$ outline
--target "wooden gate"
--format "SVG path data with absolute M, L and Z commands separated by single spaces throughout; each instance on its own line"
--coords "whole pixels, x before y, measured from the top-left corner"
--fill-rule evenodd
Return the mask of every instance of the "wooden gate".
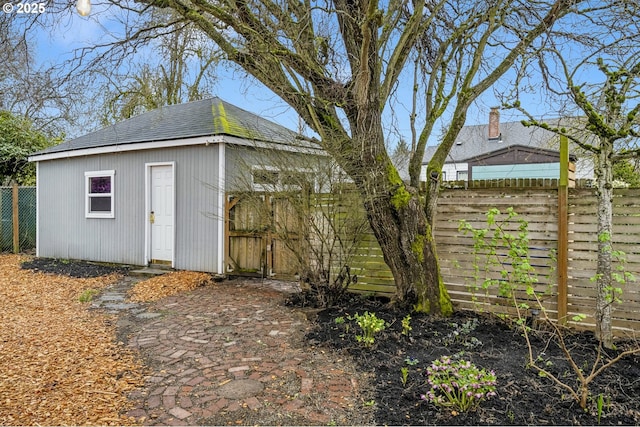
M 226 204 L 225 232 L 227 273 L 231 275 L 242 275 L 293 279 L 299 272 L 299 265 L 298 257 L 301 253 L 301 226 L 300 215 L 288 199 L 280 198 L 265 194 L 250 194 L 248 195 L 227 195 Z

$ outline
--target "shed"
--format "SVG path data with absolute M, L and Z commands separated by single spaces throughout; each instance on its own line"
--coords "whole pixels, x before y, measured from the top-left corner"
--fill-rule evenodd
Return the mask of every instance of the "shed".
M 227 193 L 246 190 L 246 184 L 266 168 L 271 174 L 275 167 L 265 167 L 265 152 L 278 152 L 290 156 L 323 156 L 323 152 L 315 142 L 295 132 L 217 98 L 211 98 L 157 109 L 33 154 L 29 159 L 37 165 L 37 256 L 137 265 L 165 264 L 175 268 L 224 274 L 226 249 L 225 234 L 225 203 Z

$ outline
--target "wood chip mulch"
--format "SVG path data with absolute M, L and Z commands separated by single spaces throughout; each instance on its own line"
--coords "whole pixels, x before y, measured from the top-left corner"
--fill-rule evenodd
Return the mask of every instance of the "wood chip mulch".
M 0 425 L 120 425 L 135 424 L 136 420 L 121 415 L 130 407 L 127 398 L 128 393 L 144 384 L 143 367 L 122 343 L 115 343 L 114 318 L 107 315 L 88 311 L 88 303 L 80 303 L 79 296 L 87 289 L 100 289 L 118 280 L 118 276 L 112 275 L 89 279 L 82 279 L 22 270 L 19 265 L 28 258 L 15 255 L 0 255 Z
M 212 283 L 211 275 L 204 273 L 188 271 L 177 271 L 154 277 L 138 283 L 131 289 L 129 299 L 135 302 L 149 302 L 153 301 L 182 292 L 189 291 L 201 286 L 205 286 Z

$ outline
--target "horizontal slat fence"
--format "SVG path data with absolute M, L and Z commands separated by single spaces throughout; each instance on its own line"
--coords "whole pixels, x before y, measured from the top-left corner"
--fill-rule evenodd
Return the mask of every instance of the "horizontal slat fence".
M 590 279 L 595 276 L 597 257 L 597 200 L 594 190 L 584 189 L 571 189 L 569 195 L 569 253 L 568 276 L 568 310 L 569 318 L 578 313 L 588 315 L 582 323 L 595 325 L 594 312 L 596 293 L 595 283 Z M 613 250 L 625 252 L 624 269 L 633 274 L 640 281 L 640 189 L 615 189 L 613 201 L 613 227 L 612 244 Z M 618 334 L 622 335 L 629 334 L 633 331 L 640 331 L 640 282 L 623 284 L 622 287 L 621 303 L 613 305 L 613 316 L 612 323 Z
M 557 284 L 554 259 L 553 255 L 557 249 L 557 191 L 552 189 L 536 188 L 527 189 L 517 188 L 502 189 L 486 188 L 484 189 L 463 190 L 457 189 L 443 191 L 439 199 L 434 232 L 443 277 L 453 302 L 460 309 L 480 310 L 502 313 L 511 313 L 511 300 L 500 295 L 496 287 L 482 289 L 482 283 L 485 278 L 500 279 L 501 268 L 492 267 L 487 270 L 483 267 L 485 260 L 481 258 L 476 261 L 473 238 L 459 231 L 459 226 L 462 219 L 478 229 L 486 228 L 486 213 L 494 207 L 504 213 L 511 207 L 523 219 L 528 223 L 531 264 L 535 267 L 538 280 L 536 291 L 550 314 L 554 317 L 557 311 L 556 297 Z M 517 234 L 518 222 L 512 219 L 505 231 Z M 520 298 L 525 296 L 524 289 L 516 295 Z M 481 267 L 477 275 L 474 267 L 476 263 Z M 498 251 L 502 256 L 507 249 L 503 249 Z M 500 221 L 506 214 L 495 218 Z
M 334 195 L 330 194 L 317 195 L 313 202 L 315 206 L 315 219 L 314 223 L 318 233 L 325 231 L 325 237 L 316 239 L 311 232 L 310 237 L 317 251 L 321 242 L 325 247 L 324 260 L 329 260 L 334 264 L 332 268 L 334 272 L 338 272 L 342 266 L 346 264 L 350 266 L 352 274 L 358 277 L 357 282 L 350 286 L 350 290 L 357 292 L 391 296 L 395 294 L 394 279 L 384 260 L 382 252 L 368 224 L 364 210 L 356 193 L 352 190 L 346 190 Z M 341 235 L 340 242 L 332 239 L 330 235 L 337 233 Z M 327 249 L 334 251 L 331 255 L 326 254 Z M 344 251 L 349 253 L 338 253 Z
M 558 245 L 558 190 L 541 186 L 526 188 L 494 186 L 490 188 L 447 188 L 442 190 L 438 203 L 434 232 L 443 278 L 454 304 L 460 309 L 481 310 L 508 314 L 514 311 L 511 302 L 498 295 L 497 289 L 484 290 L 479 286 L 485 277 L 500 278 L 500 270 L 494 267 L 487 272 L 482 271 L 480 281 L 475 279 L 473 247 L 473 239 L 459 231 L 460 220 L 464 220 L 477 228 L 486 227 L 486 214 L 492 207 L 504 212 L 510 207 L 528 222 L 530 257 L 538 278 L 537 293 L 551 317 L 556 318 L 558 309 L 558 284 L 555 258 Z M 581 188 L 569 190 L 568 243 L 569 251 L 568 272 L 568 304 L 566 310 L 570 324 L 581 327 L 594 327 L 596 284 L 590 279 L 596 275 L 597 245 L 597 201 L 594 188 Z M 634 331 L 640 331 L 640 189 L 615 189 L 614 194 L 613 249 L 625 252 L 625 270 L 633 274 L 639 282 L 623 285 L 622 303 L 614 305 L 613 322 L 615 333 L 620 336 L 628 335 Z M 392 275 L 384 263 L 381 250 L 369 229 L 368 234 L 363 240 L 352 265 L 358 265 L 359 277 L 357 291 L 391 295 L 395 292 Z M 577 314 L 587 315 L 578 325 L 569 320 Z M 517 223 L 513 222 L 509 231 L 516 231 Z M 526 299 L 524 292 L 518 292 L 518 297 Z
M 535 182 L 533 187 L 517 187 L 514 182 L 484 188 L 475 183 L 467 188 L 443 188 L 438 203 L 434 233 L 443 279 L 457 309 L 479 310 L 510 314 L 514 312 L 512 301 L 499 294 L 498 289 L 483 289 L 481 285 L 485 278 L 500 279 L 500 267 L 482 268 L 478 274 L 474 269 L 473 239 L 459 231 L 460 221 L 465 220 L 476 228 L 486 228 L 486 213 L 493 207 L 505 213 L 510 207 L 528 223 L 529 255 L 537 277 L 536 293 L 553 319 L 558 317 L 558 275 L 556 259 L 558 247 L 558 189 L 543 186 L 544 182 Z M 350 289 L 357 292 L 393 296 L 395 292 L 393 276 L 385 263 L 382 252 L 366 221 L 364 212 L 356 197 L 329 195 L 315 195 L 310 201 L 316 229 L 303 233 L 310 244 L 317 248 L 325 244 L 323 251 L 332 250 L 333 256 L 323 255 L 323 263 L 331 258 L 331 269 L 338 272 L 342 265 L 348 264 L 359 279 Z M 592 278 L 596 273 L 597 247 L 597 201 L 594 188 L 569 189 L 568 216 L 567 305 L 561 307 L 569 320 L 577 314 L 587 315 L 586 319 L 575 326 L 593 327 L 596 290 Z M 613 249 L 625 253 L 625 269 L 637 277 L 639 282 L 624 285 L 620 304 L 615 304 L 613 312 L 613 324 L 616 335 L 626 335 L 634 331 L 640 331 L 640 189 L 615 189 L 614 194 Z M 319 234 L 327 235 L 332 233 L 342 235 L 344 239 L 354 239 L 354 234 L 361 234 L 349 248 L 350 253 L 337 254 L 335 247 L 328 247 Z M 238 211 L 237 215 L 255 226 L 261 223 L 249 212 Z M 517 232 L 518 222 L 512 220 L 507 231 Z M 528 299 L 523 288 L 515 294 L 522 299 Z

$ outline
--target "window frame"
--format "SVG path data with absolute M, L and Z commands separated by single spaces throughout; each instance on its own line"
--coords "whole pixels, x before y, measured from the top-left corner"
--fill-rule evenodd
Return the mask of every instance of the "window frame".
M 468 181 L 469 177 L 469 171 L 467 170 L 457 170 L 456 173 L 456 179 L 459 181 Z
M 251 169 L 251 182 L 254 191 L 274 192 L 302 190 L 302 187 L 298 185 L 289 183 L 282 183 L 291 175 L 298 174 L 300 178 L 305 175 L 309 178 L 308 183 L 311 189 L 315 192 L 316 184 L 312 170 L 307 168 L 302 168 L 282 169 L 277 167 L 266 165 L 253 165 Z M 256 182 L 256 173 L 262 173 L 269 174 L 275 177 L 275 182 L 271 183 L 261 182 Z
M 115 218 L 115 170 L 102 170 L 100 171 L 85 171 L 84 175 L 85 177 L 85 218 L 105 218 L 110 219 Z M 91 178 L 98 178 L 96 177 L 104 178 L 108 177 L 110 180 L 110 193 L 90 193 L 90 186 Z M 90 202 L 92 197 L 110 197 L 110 211 L 98 211 L 92 212 Z

